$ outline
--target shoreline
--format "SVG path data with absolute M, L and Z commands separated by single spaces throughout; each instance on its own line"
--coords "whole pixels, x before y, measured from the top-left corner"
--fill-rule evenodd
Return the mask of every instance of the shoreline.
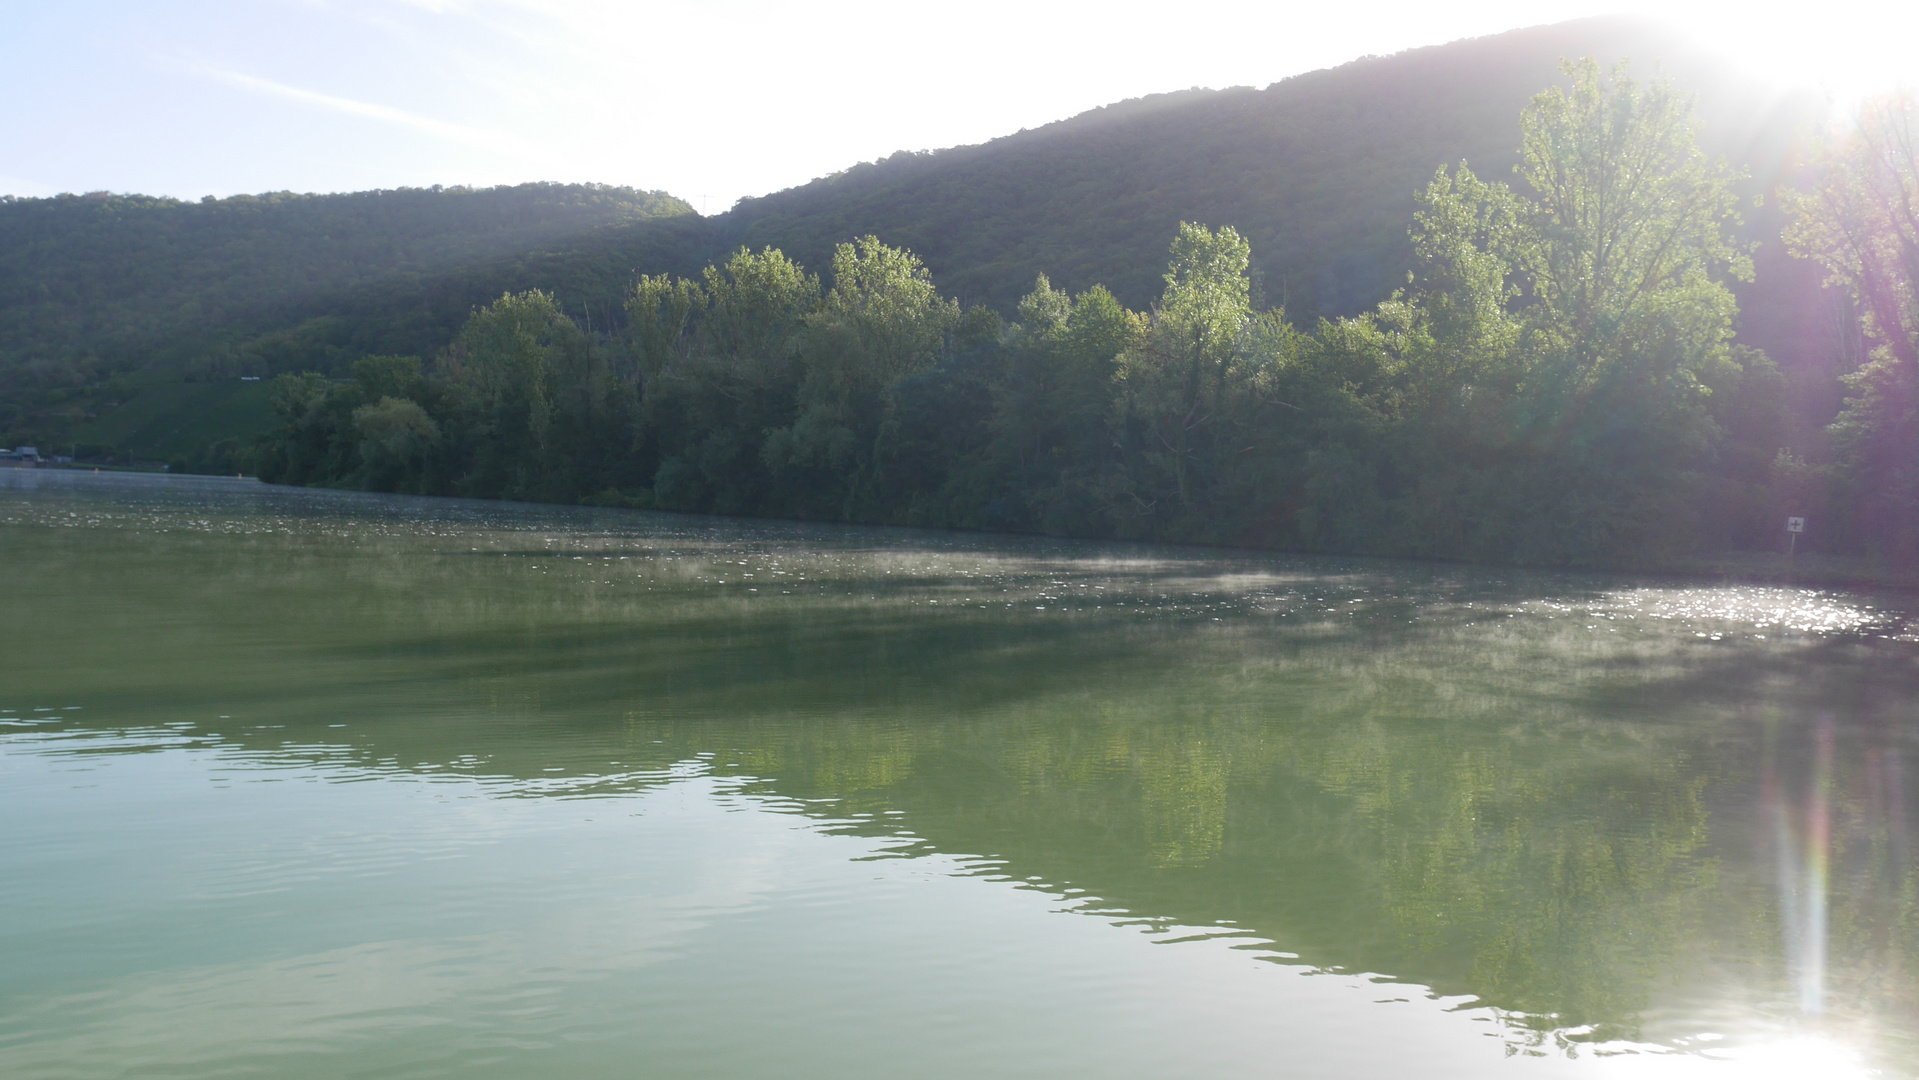
M 1901 569 L 1873 556 L 1817 553 L 1796 554 L 1738 551 L 1684 555 L 1644 563 L 1587 565 L 1549 565 L 1352 552 L 1303 550 L 1170 540 L 1124 540 L 1112 537 L 1059 535 L 888 523 L 795 519 L 739 514 L 698 513 L 633 506 L 610 506 L 596 503 L 524 502 L 520 500 L 480 499 L 489 502 L 511 502 L 529 506 L 576 507 L 758 521 L 920 529 L 938 532 L 1091 542 L 1141 543 L 1245 554 L 1264 553 L 1287 556 L 1322 556 L 1403 561 L 1537 571 L 1634 575 L 1785 587 L 1869 589 L 1919 593 L 1919 567 Z M 24 471 L 55 471 L 71 473 L 107 473 L 184 479 L 265 482 L 251 476 L 189 473 L 121 465 L 65 464 L 16 467 Z M 320 484 L 319 490 L 351 491 L 369 495 L 390 494 L 353 488 L 331 488 Z M 466 499 L 471 496 L 407 495 L 407 498 Z M 305 485 L 265 485 L 290 490 L 311 490 Z

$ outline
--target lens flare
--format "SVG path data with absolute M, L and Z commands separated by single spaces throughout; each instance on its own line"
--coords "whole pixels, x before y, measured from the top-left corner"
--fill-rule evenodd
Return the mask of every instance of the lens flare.
M 1801 939 L 1802 951 L 1798 968 L 1799 993 L 1801 1010 L 1810 1016 L 1824 1012 L 1824 987 L 1828 922 L 1827 907 L 1830 843 L 1830 805 L 1834 732 L 1834 719 L 1829 715 L 1821 718 L 1816 733 L 1814 769 L 1808 797 L 1805 872 L 1805 922 Z
M 1821 717 L 1815 730 L 1813 763 L 1803 805 L 1803 833 L 1794 825 L 1794 801 L 1786 791 L 1776 763 L 1776 751 L 1769 745 L 1762 775 L 1761 800 L 1770 824 L 1784 953 L 1803 1015 L 1816 1016 L 1825 1011 L 1824 991 L 1827 960 L 1832 776 L 1835 728 L 1832 716 Z

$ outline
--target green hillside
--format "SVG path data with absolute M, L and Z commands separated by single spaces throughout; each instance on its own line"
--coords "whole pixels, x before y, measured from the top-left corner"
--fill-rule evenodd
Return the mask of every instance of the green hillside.
M 1008 311 L 1041 272 L 1069 290 L 1104 283 L 1124 304 L 1145 305 L 1161 288 L 1157 261 L 1181 220 L 1232 226 L 1252 241 L 1269 298 L 1302 318 L 1356 313 L 1404 281 L 1413 195 L 1438 166 L 1468 159 L 1482 176 L 1505 177 L 1514 162 L 1519 110 L 1541 86 L 1565 82 L 1556 65 L 1561 57 L 1630 58 L 1641 77 L 1663 72 L 1695 94 L 1708 148 L 1754 172 L 1753 192 L 1774 185 L 1797 125 L 1813 114 L 1809 100 L 1782 100 L 1652 23 L 1595 18 L 1365 59 L 1255 89 L 1193 90 L 1127 101 L 981 145 L 923 154 L 901 153 L 798 188 L 743 202 L 716 222 L 740 243 L 777 246 L 809 266 L 823 265 L 834 243 L 868 232 L 921 254 L 946 291 Z
M 1666 75 L 1695 97 L 1704 147 L 1748 174 L 1741 191 L 1750 200 L 1769 194 L 1788 178 L 1825 106 L 1810 95 L 1784 96 L 1654 22 L 1605 16 L 1358 60 L 1256 89 L 1192 90 L 1127 101 L 984 144 L 923 154 L 905 153 L 742 204 L 716 219 L 730 246 L 776 247 L 809 267 L 824 267 L 834 244 L 867 232 L 917 253 L 946 292 L 1007 315 L 1041 272 L 1070 292 L 1103 283 L 1125 305 L 1143 309 L 1160 292 L 1164 248 L 1182 220 L 1235 228 L 1252 243 L 1256 288 L 1300 325 L 1365 310 L 1404 284 L 1412 263 L 1407 231 L 1417 192 L 1437 167 L 1467 160 L 1482 177 L 1506 178 L 1515 162 L 1519 111 L 1540 87 L 1565 83 L 1557 65 L 1561 57 L 1630 58 L 1639 76 Z M 1757 280 L 1739 286 L 1741 340 L 1774 356 L 1795 384 L 1796 427 L 1805 443 L 1840 407 L 1836 342 L 1846 321 L 1821 289 L 1819 269 L 1785 256 L 1776 199 L 1745 213 L 1744 237 L 1756 245 Z
M 1744 195 L 1766 193 L 1785 176 L 1816 107 L 1746 83 L 1692 44 L 1642 21 L 1603 17 L 1359 60 L 1257 89 L 1193 90 L 1123 102 L 977 146 L 895 155 L 701 219 L 683 202 L 660 194 L 591 185 L 263 196 L 190 203 L 122 195 L 0 201 L 0 440 L 66 442 L 113 397 L 99 389 L 114 372 L 137 371 L 152 379 L 225 379 L 311 369 L 343 378 L 360 355 L 434 355 L 475 308 L 509 291 L 550 290 L 567 313 L 596 333 L 621 329 L 622 299 L 638 273 L 688 273 L 738 247 L 777 247 L 810 269 L 825 271 L 834 244 L 869 233 L 919 255 L 944 293 L 1009 315 L 1040 272 L 1071 292 L 1101 282 L 1124 304 L 1143 309 L 1160 290 L 1165 248 L 1182 220 L 1234 227 L 1252 243 L 1256 299 L 1284 307 L 1296 325 L 1364 310 L 1406 281 L 1413 196 L 1437 166 L 1468 159 L 1482 176 L 1504 176 L 1512 166 L 1519 110 L 1539 87 L 1558 82 L 1561 56 L 1631 57 L 1641 74 L 1667 73 L 1695 94 L 1706 147 L 1748 172 Z M 1838 410 L 1838 319 L 1811 266 L 1787 261 L 1777 242 L 1779 219 L 1771 206 L 1747 212 L 1746 237 L 1759 243 L 1757 282 L 1740 286 L 1742 340 L 1772 354 L 1795 384 L 1796 429 L 1812 433 Z
M 192 361 L 187 343 L 204 346 L 240 331 L 284 325 L 290 318 L 323 312 L 341 290 L 398 275 L 445 273 L 477 261 L 558 243 L 602 227 L 691 213 L 688 204 L 660 193 L 590 184 L 530 184 L 498 189 L 407 189 L 328 195 L 276 193 L 192 202 L 102 193 L 41 199 L 0 198 L 0 357 L 13 362 L 94 357 L 117 366 L 158 356 L 179 362 Z
M 472 266 L 520 260 L 528 251 L 558 249 L 596 230 L 692 214 L 688 204 L 661 193 L 590 184 L 531 184 L 498 189 L 408 189 L 329 195 L 278 193 L 194 202 L 107 193 L 39 199 L 0 198 L 0 429 L 52 444 L 120 430 L 104 410 L 132 407 L 130 394 L 155 399 L 139 408 L 162 411 L 178 393 L 159 389 L 162 384 L 267 375 L 296 366 L 342 367 L 363 352 L 351 329 L 363 322 L 368 297 L 432 296 L 435 282 L 456 281 Z
M 69 442 L 72 448 L 97 455 L 110 449 L 134 460 L 165 460 L 193 455 L 208 444 L 227 438 L 243 439 L 272 430 L 280 422 L 273 410 L 271 384 L 265 380 L 229 380 L 189 383 L 171 380 L 156 380 L 131 388 L 124 402 L 109 405 L 96 418 L 73 427 Z

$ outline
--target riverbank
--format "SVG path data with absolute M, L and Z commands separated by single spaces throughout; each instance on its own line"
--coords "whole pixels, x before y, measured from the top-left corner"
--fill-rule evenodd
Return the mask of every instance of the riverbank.
M 1739 581 L 1775 585 L 1919 590 L 1919 568 L 1902 568 L 1871 556 L 1849 555 L 1733 552 L 1682 557 L 1668 567 L 1655 568 L 1654 572 L 1705 577 L 1722 581 Z
M 1579 568 L 1530 566 L 1526 569 L 1584 569 L 1604 572 L 1694 579 L 1719 583 L 1739 582 L 1777 586 L 1832 588 L 1919 590 L 1919 567 L 1901 567 L 1874 556 L 1808 552 L 1795 554 L 1733 551 L 1669 556 L 1644 562 Z M 261 482 L 251 476 L 172 473 L 161 467 L 77 463 L 37 466 L 41 469 L 71 472 L 108 472 Z M 1329 551 L 1297 551 L 1274 548 L 1249 548 L 1227 545 L 1214 550 L 1237 552 L 1262 551 L 1281 556 L 1318 555 L 1361 557 L 1356 553 Z M 583 500 L 580 504 L 609 509 L 633 509 L 656 513 L 673 513 L 629 502 Z M 737 517 L 742 520 L 775 521 L 782 519 L 708 513 L 691 515 L 697 517 Z M 1058 536 L 1063 539 L 1110 543 L 1111 537 Z M 996 535 L 986 530 L 932 529 L 938 531 L 977 535 Z M 874 523 L 835 522 L 853 527 L 870 526 Z M 1487 562 L 1467 565 L 1501 566 L 1510 564 Z M 421 498 L 460 498 L 449 496 L 409 496 Z M 569 506 L 575 503 L 529 504 Z M 1035 534 L 1003 533 L 1010 536 L 1027 536 Z M 1171 546 L 1212 546 L 1175 543 Z M 1398 556 L 1364 556 L 1402 559 Z

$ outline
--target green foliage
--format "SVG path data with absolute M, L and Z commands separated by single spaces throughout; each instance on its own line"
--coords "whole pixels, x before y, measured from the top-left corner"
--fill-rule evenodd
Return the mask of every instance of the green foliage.
M 1468 167 L 1439 171 L 1420 198 L 1411 236 L 1418 266 L 1410 291 L 1320 336 L 1354 367 L 1381 381 L 1371 401 L 1395 425 L 1380 473 L 1381 496 L 1399 504 L 1394 528 L 1418 554 L 1540 561 L 1606 562 L 1689 543 L 1698 531 L 1686 512 L 1716 482 L 1707 475 L 1722 435 L 1708 410 L 1711 380 L 1738 381 L 1731 345 L 1735 301 L 1723 278 L 1750 272 L 1744 252 L 1734 239 L 1734 177 L 1697 150 L 1688 108 L 1667 83 L 1640 88 L 1620 65 L 1607 80 L 1592 60 L 1564 66 L 1573 87 L 1539 94 L 1522 116 L 1521 192 L 1480 180 Z
M 572 499 L 583 491 L 598 491 L 612 481 L 618 463 L 605 461 L 604 447 L 629 439 L 637 404 L 632 384 L 616 376 L 605 351 L 560 310 L 552 295 L 536 291 L 503 297 L 474 315 L 439 366 L 452 455 L 444 467 L 455 491 L 529 499 Z
M 691 220 L 691 207 L 661 193 L 595 185 L 528 184 L 505 189 L 407 189 L 332 195 L 270 194 L 193 202 L 102 193 L 41 199 L 0 198 L 0 433 L 49 442 L 78 440 L 88 417 L 126 399 L 105 384 L 119 373 L 146 385 L 176 382 L 217 383 L 307 369 L 344 377 L 355 358 L 376 353 L 429 353 L 445 346 L 475 304 L 533 277 L 567 285 L 576 302 L 616 303 L 636 258 L 659 263 L 662 251 L 687 246 L 677 219 Z M 549 264 L 562 251 L 567 267 L 557 274 Z
M 1142 343 L 1121 361 L 1126 393 L 1126 418 L 1145 444 L 1134 461 L 1129 493 L 1136 502 L 1157 509 L 1162 499 L 1183 512 L 1195 506 L 1198 485 L 1219 466 L 1216 432 L 1232 411 L 1259 362 L 1246 363 L 1241 334 L 1251 315 L 1249 279 L 1250 245 L 1230 226 L 1214 233 L 1203 226 L 1182 223 L 1172 246 L 1165 290 Z
M 351 413 L 353 426 L 361 438 L 358 448 L 367 487 L 376 490 L 393 490 L 407 473 L 416 470 L 439 440 L 439 427 L 419 404 L 409 399 L 384 396 L 376 402 L 358 407 Z
M 860 518 L 880 513 L 879 455 L 883 437 L 888 433 L 889 391 L 901 381 L 934 367 L 961 315 L 957 303 L 940 297 L 923 265 L 912 253 L 886 246 L 871 235 L 835 249 L 832 288 L 805 320 L 800 342 L 802 375 L 792 424 L 769 431 L 761 458 L 782 483 L 781 503 L 793 512 Z
M 274 429 L 279 419 L 273 410 L 271 382 L 230 380 L 210 383 L 186 383 L 116 375 L 102 384 L 94 394 L 76 397 L 79 421 L 67 430 L 66 445 L 91 458 L 112 457 L 122 461 L 191 460 L 197 452 L 215 442 L 230 440 L 242 445 Z M 235 469 L 219 469 L 229 475 Z
M 1051 532 L 1099 532 L 1112 442 L 1110 427 L 1117 396 L 1120 359 L 1144 334 L 1145 320 L 1121 306 L 1108 290 L 1098 285 L 1072 298 L 1041 274 L 1032 293 L 1021 301 L 1013 336 L 1006 343 L 990 386 L 995 402 L 990 444 L 982 452 L 1005 489 L 994 517 L 1000 526 L 1016 524 Z
M 1069 296 L 1103 283 L 1120 305 L 1144 311 L 1159 297 L 1164 246 L 1183 220 L 1230 224 L 1251 246 L 1248 285 L 1253 308 L 1283 307 L 1302 327 L 1371 310 L 1419 263 L 1404 225 L 1436 164 L 1469 159 L 1491 177 L 1517 158 L 1520 108 L 1555 74 L 1562 55 L 1652 56 L 1700 90 L 1702 115 L 1756 177 L 1776 175 L 1802 104 L 1756 95 L 1727 71 L 1643 23 L 1600 18 L 1363 60 L 1260 88 L 1182 92 L 1123 102 L 978 146 L 891 156 L 700 219 L 679 199 L 587 184 L 301 196 L 284 193 L 193 203 L 104 195 L 0 202 L 0 433 L 24 442 L 70 442 L 89 413 L 106 416 L 105 381 L 119 374 L 211 381 L 311 370 L 342 379 L 364 354 L 437 355 L 476 308 L 503 294 L 542 290 L 591 337 L 625 337 L 625 299 L 636 274 L 703 283 L 700 269 L 738 249 L 777 249 L 814 270 L 829 269 L 838 243 L 867 233 L 919 257 L 945 294 L 1017 322 L 1019 299 L 1040 272 Z M 1821 324 L 1826 298 L 1772 246 L 1758 253 L 1766 272 L 1742 293 L 1742 341 L 1780 360 L 1802 405 L 1796 449 L 1818 458 L 1816 427 L 1830 420 L 1840 398 Z M 1767 235 L 1762 211 L 1745 230 L 1748 239 Z
M 1410 283 L 1368 311 L 1300 329 L 1264 300 L 1252 243 L 1236 228 L 1176 223 L 1158 301 L 1139 314 L 1097 284 L 1073 294 L 1041 274 L 1007 319 L 943 296 L 918 256 L 870 235 L 834 247 L 827 286 L 776 248 L 740 249 L 694 276 L 642 274 L 626 295 L 618 334 L 598 334 L 545 291 L 510 292 L 475 313 L 431 366 L 394 356 L 366 357 L 343 384 L 314 373 L 278 383 L 284 430 L 260 460 L 270 478 L 420 491 L 715 511 L 1552 564 L 1628 565 L 1694 546 L 1764 543 L 1782 472 L 1785 379 L 1763 352 L 1733 345 L 1734 296 L 1725 282 L 1750 270 L 1734 212 L 1736 175 L 1698 150 L 1687 103 L 1661 81 L 1645 87 L 1586 60 L 1563 68 L 1571 87 L 1540 93 L 1523 112 L 1516 186 L 1484 181 L 1464 164 L 1436 172 L 1412 201 Z
M 699 281 L 642 276 L 628 300 L 629 340 L 643 394 L 647 445 L 659 461 L 650 485 L 658 506 L 738 513 L 766 504 L 774 489 L 761 459 L 767 432 L 792 424 L 803 367 L 799 351 L 808 320 L 822 302 L 819 280 L 771 248 L 756 255 L 741 248 L 721 267 L 708 267 Z
M 1533 192 L 1513 267 L 1529 281 L 1533 303 L 1524 318 L 1529 362 L 1521 398 L 1523 436 L 1542 452 L 1597 462 L 1619 505 L 1632 506 L 1661 494 L 1654 490 L 1673 478 L 1672 460 L 1699 457 L 1706 439 L 1702 373 L 1727 359 L 1736 305 L 1725 276 L 1750 277 L 1750 261 L 1731 235 L 1737 220 L 1731 175 L 1696 148 L 1689 109 L 1665 81 L 1641 91 L 1618 67 L 1607 86 L 1591 59 L 1567 67 L 1574 89 L 1542 92 L 1525 116 L 1520 176 Z
M 425 389 L 421 359 L 413 356 L 368 356 L 354 363 L 352 370 L 354 380 L 369 398 L 420 398 Z
M 415 357 L 370 356 L 356 363 L 352 381 L 334 382 L 317 372 L 277 377 L 275 406 L 283 427 L 253 455 L 261 478 L 270 482 L 343 485 L 383 490 L 570 501 L 632 479 L 605 449 L 630 444 L 637 422 L 637 387 L 615 371 L 606 351 L 561 311 L 550 294 L 508 294 L 473 314 L 457 341 L 428 369 Z
M 352 427 L 351 414 L 364 400 L 356 386 L 335 387 L 318 372 L 298 375 L 280 375 L 274 382 L 274 409 L 283 422 L 279 431 L 262 445 L 257 468 L 261 480 L 291 484 L 348 483 L 359 473 L 356 433 Z
M 1793 220 L 1785 236 L 1796 252 L 1824 264 L 1832 281 L 1857 299 L 1860 324 L 1873 350 L 1867 362 L 1845 379 L 1848 391 L 1845 409 L 1832 425 L 1831 434 L 1842 464 L 1846 526 L 1886 554 L 1908 563 L 1919 561 L 1919 216 L 1919 99 L 1904 93 L 1869 103 L 1853 129 L 1824 152 L 1813 190 L 1789 197 Z

